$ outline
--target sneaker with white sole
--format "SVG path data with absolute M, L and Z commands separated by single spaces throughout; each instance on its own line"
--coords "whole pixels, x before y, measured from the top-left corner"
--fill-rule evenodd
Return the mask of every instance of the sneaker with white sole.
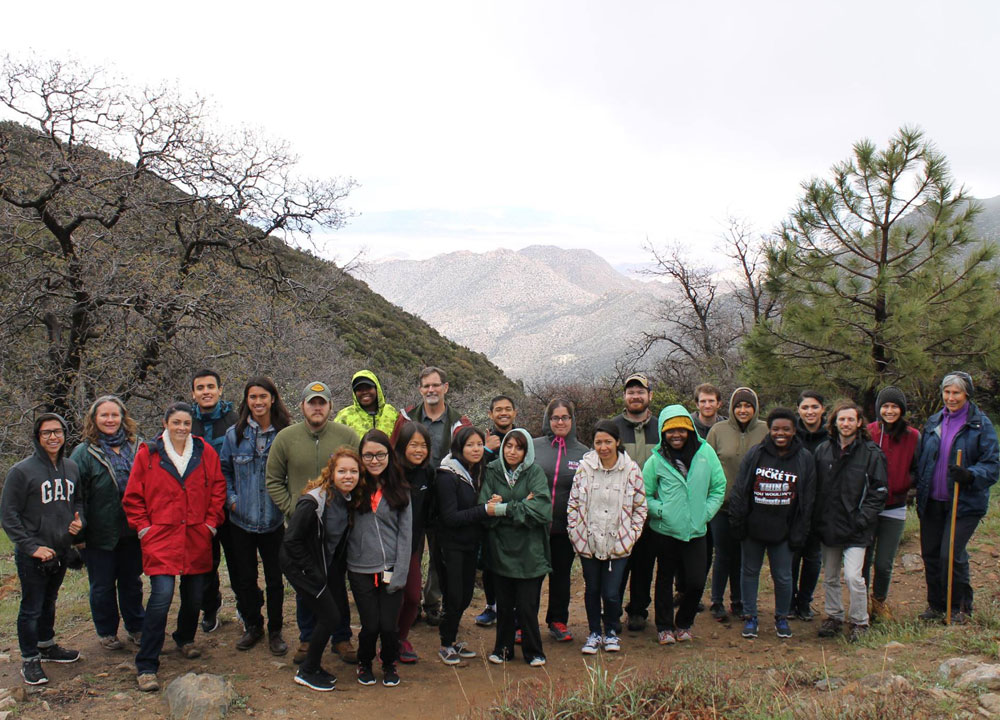
M 676 643 L 677 641 L 673 631 L 669 630 L 658 631 L 658 643 L 661 645 L 671 645 Z
M 439 659 L 446 665 L 458 665 L 461 661 L 461 657 L 456 649 L 452 646 L 443 647 L 443 645 L 438 652 Z
M 320 692 L 329 692 L 335 689 L 336 678 L 331 674 L 321 668 L 314 671 L 304 670 L 301 666 L 297 671 L 294 677 L 294 682 L 298 684 Z
M 81 653 L 77 650 L 71 650 L 64 648 L 57 644 L 53 644 L 46 647 L 39 647 L 40 658 L 42 662 L 71 663 L 78 661 Z
M 689 629 L 679 628 L 676 632 L 675 637 L 678 642 L 685 642 L 692 641 L 693 637 Z
M 615 631 L 611 631 L 604 636 L 602 641 L 604 652 L 616 652 L 620 651 L 620 640 Z
M 487 605 L 484 611 L 475 617 L 475 624 L 479 626 L 486 627 L 494 625 L 497 620 L 497 615 L 495 607 Z
M 469 647 L 467 642 L 457 642 L 452 646 L 461 658 L 469 659 L 477 657 L 477 653 Z
M 48 683 L 49 680 L 43 668 L 42 668 L 39 656 L 22 662 L 21 674 L 25 683 L 29 685 L 40 685 Z
M 590 633 L 581 649 L 582 654 L 589 655 L 593 655 L 597 654 L 601 646 L 601 636 L 597 633 Z
M 529 662 L 529 666 L 534 667 L 541 667 L 545 665 L 547 661 L 545 657 L 540 655 L 532 658 Z

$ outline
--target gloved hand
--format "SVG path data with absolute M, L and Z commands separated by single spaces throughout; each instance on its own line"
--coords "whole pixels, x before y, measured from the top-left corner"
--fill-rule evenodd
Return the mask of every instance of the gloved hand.
M 970 489 L 974 481 L 974 476 L 968 469 L 955 465 L 949 465 L 948 472 L 949 481 L 953 483 L 957 483 L 961 489 Z

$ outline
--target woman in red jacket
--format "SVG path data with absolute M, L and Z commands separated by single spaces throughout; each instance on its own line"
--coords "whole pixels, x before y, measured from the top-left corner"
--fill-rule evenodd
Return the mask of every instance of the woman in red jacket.
M 164 430 L 154 441 L 142 444 L 136 453 L 123 502 L 129 524 L 138 532 L 143 558 L 143 570 L 150 579 L 150 593 L 145 613 L 140 647 L 135 660 L 139 690 L 152 691 L 159 689 L 157 673 L 176 576 L 180 576 L 181 603 L 176 630 L 172 636 L 182 654 L 189 659 L 201 656 L 193 642 L 197 626 L 204 575 L 212 570 L 212 538 L 223 519 L 226 485 L 216 451 L 200 438 L 191 436 L 192 414 L 190 405 L 175 402 L 166 409 L 163 422 Z

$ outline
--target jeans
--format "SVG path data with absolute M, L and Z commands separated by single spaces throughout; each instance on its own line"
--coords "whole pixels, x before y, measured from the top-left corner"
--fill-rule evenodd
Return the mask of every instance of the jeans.
M 790 614 L 792 595 L 792 554 L 787 540 L 778 543 L 766 544 L 749 538 L 742 541 L 742 556 L 741 583 L 744 617 L 756 617 L 758 613 L 758 598 L 759 580 L 765 551 L 768 557 L 775 594 L 775 617 L 786 617 Z
M 822 567 L 822 558 L 821 543 L 818 535 L 810 534 L 803 549 L 795 551 L 793 555 L 792 568 L 793 606 L 798 610 L 803 611 L 809 608 L 813 600 L 815 590 L 818 583 Z
M 15 563 L 21 587 L 21 598 L 17 622 L 18 641 L 22 659 L 31 659 L 39 656 L 39 648 L 54 645 L 54 632 L 55 610 L 58 593 L 66 572 L 65 564 L 51 565 L 44 568 L 40 560 L 15 550 Z M 51 566 L 52 572 L 47 571 Z
M 526 579 L 505 577 L 498 574 L 496 580 L 497 623 L 496 628 L 495 652 L 503 657 L 511 660 L 514 656 L 514 645 L 516 626 L 519 625 L 522 632 L 522 653 L 526 662 L 535 657 L 544 657 L 542 642 L 538 621 L 541 588 L 544 576 Z
M 147 603 L 142 630 L 141 643 L 135 658 L 136 674 L 157 673 L 159 666 L 159 657 L 164 643 L 167 618 L 173 597 L 175 584 L 175 575 L 155 575 L 150 577 L 150 593 Z M 180 606 L 177 617 L 177 629 L 171 636 L 179 647 L 193 642 L 197 628 L 200 606 L 208 573 L 201 575 L 180 575 Z
M 463 550 L 437 545 L 435 561 L 443 600 L 443 614 L 439 629 L 441 645 L 447 647 L 455 643 L 461 618 L 471 602 L 474 589 L 476 568 L 477 548 Z
M 569 617 L 569 606 L 571 590 L 571 574 L 572 564 L 576 554 L 566 533 L 552 533 L 550 537 L 550 543 L 552 571 L 549 575 L 549 596 L 546 623 L 550 625 L 557 622 L 567 624 Z
M 411 557 L 406 585 L 403 589 L 403 597 L 398 624 L 400 642 L 408 639 L 409 632 L 419 613 L 420 607 L 422 581 L 421 572 L 421 552 L 414 552 Z
M 398 633 L 398 618 L 403 595 L 402 591 L 388 592 L 386 583 L 375 584 L 375 575 L 368 573 L 363 574 L 349 571 L 348 576 L 361 624 L 361 629 L 358 635 L 358 662 L 360 667 L 370 667 L 376 655 L 376 641 L 381 641 L 381 660 L 383 667 L 393 666 L 397 662 L 399 648 Z
M 845 619 L 842 599 L 840 575 L 842 566 L 846 583 L 848 587 L 850 604 L 848 614 L 849 621 L 853 624 L 866 626 L 869 622 L 867 607 L 867 589 L 862 573 L 865 547 L 833 547 L 822 545 L 825 600 L 825 612 L 830 618 L 841 621 Z
M 230 569 L 237 610 L 247 628 L 263 626 L 262 608 L 265 602 L 265 595 L 258 586 L 258 553 L 262 562 L 265 580 L 268 632 L 279 632 L 283 625 L 283 609 L 284 589 L 278 554 L 284 534 L 283 525 L 267 533 L 252 533 L 230 523 L 229 528 L 232 549 Z
M 711 604 L 723 604 L 727 582 L 729 586 L 731 605 L 741 604 L 741 543 L 733 537 L 727 510 L 720 510 L 710 522 L 715 552 L 714 562 L 712 570 Z
M 686 593 L 682 596 L 680 605 L 674 617 L 673 594 L 674 577 L 679 573 L 684 573 L 684 587 L 700 587 L 704 586 L 707 569 L 705 565 L 706 553 L 705 548 L 706 540 L 703 536 L 684 541 L 668 536 L 654 532 L 650 535 L 653 542 L 658 566 L 655 583 L 655 621 L 658 631 L 679 629 L 689 629 L 693 624 L 700 597 L 694 593 Z
M 877 520 L 876 530 L 873 544 L 866 549 L 863 567 L 863 576 L 875 599 L 884 601 L 887 597 L 893 569 L 893 565 L 905 523 L 904 519 L 879 516 Z M 870 582 L 872 564 L 874 564 L 874 582 Z
M 89 601 L 96 632 L 99 637 L 116 636 L 122 619 L 127 633 L 141 633 L 144 619 L 142 576 L 142 557 L 138 537 L 121 538 L 113 550 L 108 550 L 89 547 L 83 551 L 89 580 Z
M 620 618 L 622 614 L 620 588 L 627 563 L 627 558 L 600 560 L 580 556 L 585 585 L 584 599 L 590 633 L 605 634 L 621 632 Z M 603 629 L 602 626 L 602 601 L 603 603 Z
M 942 614 L 947 610 L 947 573 L 949 549 L 951 506 L 949 502 L 928 500 L 920 521 L 921 553 L 925 566 L 928 606 Z M 981 518 L 965 516 L 956 518 L 955 531 L 952 598 L 952 612 L 962 611 L 971 614 L 973 607 L 973 591 L 971 586 L 967 545 Z
M 654 545 L 650 538 L 653 532 L 647 524 L 643 529 L 641 534 L 633 546 L 632 553 L 628 558 L 620 589 L 620 597 L 624 597 L 625 585 L 628 579 L 629 602 L 625 609 L 628 615 L 646 618 L 651 600 L 651 588 L 656 557 Z
M 320 669 L 322 655 L 331 636 L 332 630 L 340 625 L 341 621 L 339 610 L 328 585 L 317 598 L 306 594 L 302 595 L 303 602 L 311 609 L 313 615 L 316 619 L 313 633 L 309 640 L 309 649 L 305 659 L 300 666 L 303 671 L 314 672 Z

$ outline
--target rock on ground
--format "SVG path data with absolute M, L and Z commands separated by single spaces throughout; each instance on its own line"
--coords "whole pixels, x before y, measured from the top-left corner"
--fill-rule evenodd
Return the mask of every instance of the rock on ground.
M 961 674 L 956 683 L 956 687 L 965 687 L 969 685 L 979 685 L 989 690 L 1000 690 L 1000 665 L 982 664 Z
M 172 720 L 216 720 L 223 717 L 227 714 L 234 692 L 229 683 L 221 675 L 188 673 L 173 680 L 167 688 L 165 695 Z
M 981 706 L 991 713 L 1000 715 L 1000 695 L 993 693 L 987 693 L 979 696 L 979 702 Z
M 884 671 L 865 676 L 859 680 L 859 685 L 863 687 L 875 690 L 878 692 L 900 692 L 905 691 L 911 688 L 910 682 L 905 678 L 899 675 Z
M 910 553 L 902 555 L 900 561 L 905 572 L 911 573 L 922 572 L 924 569 L 924 564 L 920 555 L 915 553 Z
M 957 677 L 969 671 L 978 667 L 982 664 L 978 659 L 970 657 L 957 657 L 950 658 L 941 663 L 938 670 L 942 679 L 947 680 Z

